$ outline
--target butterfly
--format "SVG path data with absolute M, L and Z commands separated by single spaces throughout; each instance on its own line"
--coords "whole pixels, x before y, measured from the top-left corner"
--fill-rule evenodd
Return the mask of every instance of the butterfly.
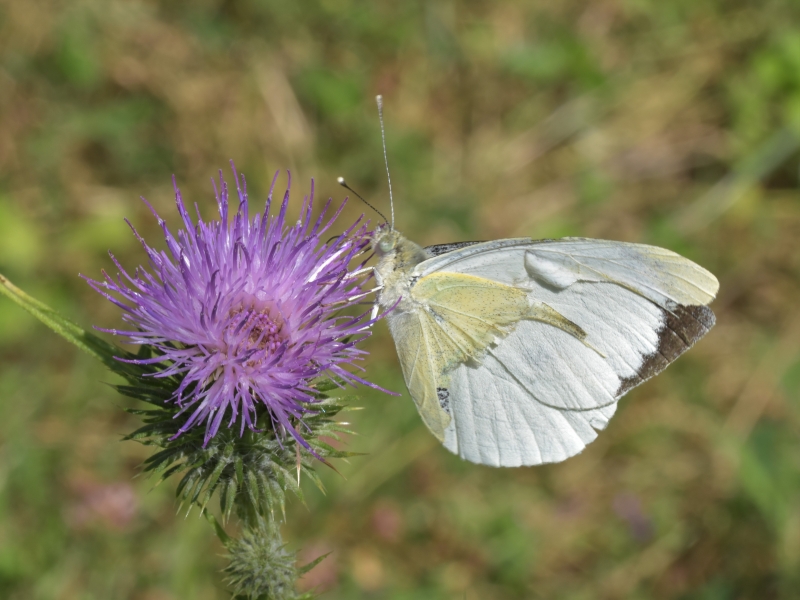
M 624 393 L 662 371 L 712 328 L 716 320 L 708 305 L 718 292 L 718 280 L 707 270 L 669 250 L 641 244 L 579 238 L 536 240 L 525 238 L 437 245 L 422 248 L 387 226 L 376 233 L 373 246 L 379 258 L 374 270 L 380 290 L 377 303 L 384 308 L 408 389 L 426 426 L 448 450 L 472 462 L 495 466 L 517 466 L 559 462 L 582 451 L 608 423 Z
M 377 227 L 371 243 L 378 259 L 374 271 L 378 287 L 377 306 L 382 308 L 397 350 L 405 382 L 425 425 L 448 450 L 473 463 L 507 467 L 559 462 L 579 453 L 607 426 L 622 395 L 663 370 L 712 329 L 716 319 L 708 304 L 715 298 L 720 284 L 709 271 L 670 250 L 642 244 L 580 238 L 545 240 L 521 238 L 436 245 L 423 248 L 394 230 L 393 222 Z

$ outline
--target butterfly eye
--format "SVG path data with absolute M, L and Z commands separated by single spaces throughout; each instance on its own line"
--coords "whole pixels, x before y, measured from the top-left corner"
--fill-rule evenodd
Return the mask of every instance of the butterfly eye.
M 394 249 L 395 245 L 395 240 L 391 239 L 385 238 L 378 243 L 379 250 L 384 253 L 387 253 Z

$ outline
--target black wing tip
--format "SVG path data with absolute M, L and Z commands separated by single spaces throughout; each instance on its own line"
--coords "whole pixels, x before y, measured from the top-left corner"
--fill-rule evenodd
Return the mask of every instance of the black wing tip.
M 619 398 L 638 385 L 658 374 L 707 334 L 716 322 L 716 318 L 712 310 L 707 305 L 691 306 L 678 305 L 664 311 L 664 324 L 658 333 L 659 337 L 657 350 L 646 357 L 635 375 L 622 379 L 615 398 Z

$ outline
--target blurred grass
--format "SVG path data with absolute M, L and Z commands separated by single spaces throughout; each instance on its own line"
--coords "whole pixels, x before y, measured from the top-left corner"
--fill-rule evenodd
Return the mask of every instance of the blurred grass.
M 792 1 L 670 0 L 402 2 L 226 0 L 169 1 L 0 1 L 0 273 L 81 323 L 113 326 L 120 315 L 75 276 L 109 267 L 108 247 L 129 266 L 144 259 L 121 219 L 127 215 L 150 240 L 158 239 L 157 227 L 137 198 L 143 194 L 174 224 L 170 175 L 175 172 L 187 198 L 211 211 L 210 177 L 233 157 L 256 197 L 263 196 L 276 169 L 292 168 L 297 202 L 315 176 L 319 197 L 343 197 L 334 177 L 341 174 L 363 194 L 387 206 L 374 94 L 384 93 L 399 228 L 421 243 L 502 237 L 581 235 L 665 245 L 698 261 L 720 276 L 719 324 L 701 344 L 661 376 L 628 396 L 608 430 L 581 455 L 561 465 L 501 471 L 463 463 L 438 446 L 419 421 L 411 401 L 364 393 L 351 449 L 369 453 L 339 467 L 347 481 L 326 470 L 327 497 L 308 489 L 308 507 L 292 506 L 285 534 L 306 560 L 333 551 L 304 581 L 334 599 L 678 598 L 682 599 L 797 598 L 800 581 L 800 273 L 800 151 L 800 5 Z M 171 489 L 135 477 L 144 449 L 117 440 L 132 427 L 104 372 L 8 302 L 1 302 L 0 318 L 0 597 L 12 599 L 223 598 L 221 549 L 205 522 L 176 516 Z M 390 338 L 381 325 L 370 344 L 369 374 L 381 385 L 403 390 Z M 364 208 L 352 203 L 344 219 L 353 219 Z

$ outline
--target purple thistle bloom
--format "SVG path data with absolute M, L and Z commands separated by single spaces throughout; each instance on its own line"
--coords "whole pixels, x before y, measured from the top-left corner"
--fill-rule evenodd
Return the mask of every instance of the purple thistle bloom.
M 214 184 L 220 219 L 204 223 L 197 208 L 197 221 L 193 223 L 174 180 L 177 208 L 185 226 L 174 236 L 149 203 L 145 202 L 157 218 L 166 239 L 167 251 L 156 251 L 129 225 L 149 256 L 150 271 L 140 266 L 131 277 L 111 254 L 121 274 L 115 280 L 103 270 L 104 282 L 86 279 L 93 288 L 125 311 L 123 319 L 135 326 L 131 331 L 103 330 L 129 338 L 130 343 L 151 345 L 160 356 L 130 362 L 141 364 L 165 363 L 155 377 L 178 376 L 182 379 L 172 398 L 188 416 L 175 437 L 196 426 L 205 425 L 205 445 L 224 423 L 231 428 L 239 419 L 241 436 L 245 427 L 256 431 L 257 405 L 265 405 L 277 433 L 288 432 L 306 448 L 311 449 L 295 426 L 309 410 L 303 403 L 314 402 L 313 380 L 321 376 L 374 386 L 345 369 L 366 353 L 355 346 L 370 335 L 368 328 L 375 322 L 365 313 L 358 316 L 337 316 L 338 312 L 361 301 L 372 289 L 364 287 L 370 277 L 365 269 L 348 267 L 368 246 L 370 237 L 362 217 L 340 235 L 322 244 L 319 239 L 341 213 L 344 203 L 326 223 L 324 218 L 331 203 L 329 199 L 313 226 L 311 221 L 314 187 L 312 179 L 310 197 L 305 198 L 299 219 L 292 227 L 285 224 L 291 176 L 278 215 L 269 216 L 276 174 L 263 213 L 250 217 L 245 180 L 234 171 L 240 207 L 230 221 L 228 217 L 228 188 L 220 173 L 220 189 Z

